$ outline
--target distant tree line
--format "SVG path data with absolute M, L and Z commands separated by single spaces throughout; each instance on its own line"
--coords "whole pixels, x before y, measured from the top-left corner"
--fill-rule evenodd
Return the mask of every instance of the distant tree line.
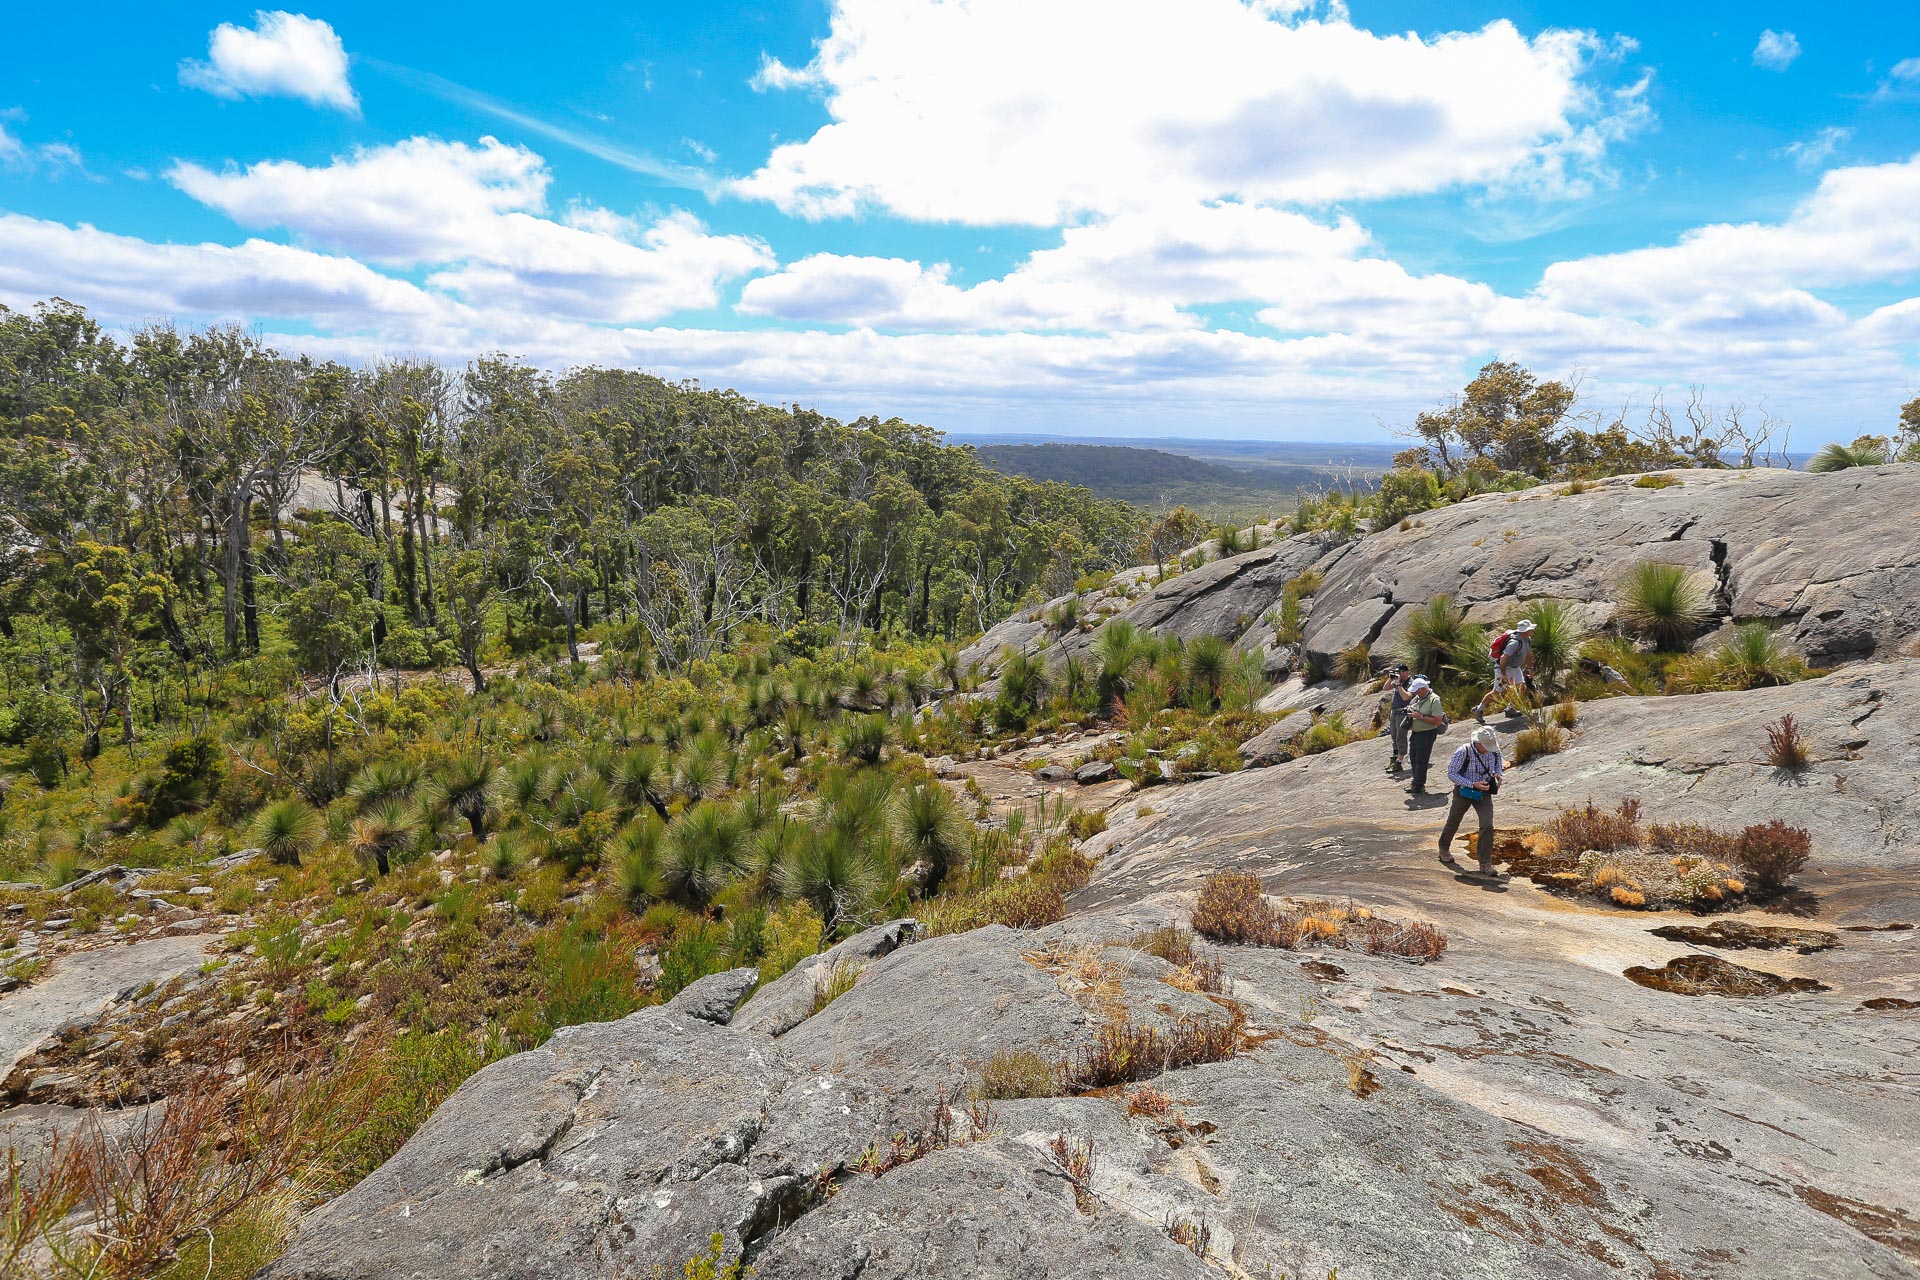
M 14 714 L 76 716 L 93 750 L 108 719 L 132 738 L 136 689 L 167 668 L 176 680 L 252 657 L 283 633 L 304 670 L 330 680 L 366 664 L 462 665 L 483 686 L 488 654 L 552 640 L 579 661 L 582 630 L 604 623 L 634 659 L 675 670 L 731 644 L 745 625 L 765 626 L 805 650 L 876 636 L 952 637 L 986 628 L 1024 599 L 1066 591 L 1078 577 L 1129 563 L 1141 534 L 1138 513 L 1081 489 L 997 473 L 926 426 L 866 416 L 850 423 L 628 370 L 585 367 L 553 374 L 495 355 L 452 369 L 421 359 L 378 360 L 361 368 L 278 353 L 242 328 L 148 325 L 119 340 L 78 307 L 56 299 L 23 313 L 0 307 L 0 639 L 17 704 L 33 689 L 67 708 Z

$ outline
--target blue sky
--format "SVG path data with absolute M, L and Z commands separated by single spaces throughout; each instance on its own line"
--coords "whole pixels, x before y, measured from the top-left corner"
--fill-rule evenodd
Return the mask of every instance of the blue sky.
M 1701 384 L 1714 403 L 1766 407 L 1793 423 L 1796 447 L 1886 428 L 1920 381 L 1920 6 L 1370 2 L 1366 0 L 839 0 L 781 5 L 708 4 L 384 5 L 344 3 L 262 12 L 226 4 L 14 7 L 0 41 L 0 304 L 64 295 L 114 323 L 244 321 L 287 345 L 352 360 L 405 351 L 458 361 L 497 348 L 548 365 L 623 364 L 851 415 L 900 414 L 952 430 L 1317 438 L 1366 438 L 1437 400 L 1494 355 L 1581 380 L 1591 412 L 1608 414 Z

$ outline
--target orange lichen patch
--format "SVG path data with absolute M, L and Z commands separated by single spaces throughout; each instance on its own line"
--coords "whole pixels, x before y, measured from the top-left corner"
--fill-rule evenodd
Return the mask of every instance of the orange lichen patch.
M 1525 1172 L 1561 1201 L 1592 1209 L 1605 1206 L 1607 1199 L 1602 1185 L 1571 1151 L 1557 1144 L 1537 1142 L 1509 1142 L 1509 1147 L 1515 1154 L 1539 1162 L 1526 1168 Z
M 1793 1192 L 1803 1203 L 1846 1224 L 1874 1241 L 1909 1257 L 1920 1258 L 1920 1221 L 1901 1210 L 1865 1203 L 1808 1186 L 1792 1185 Z

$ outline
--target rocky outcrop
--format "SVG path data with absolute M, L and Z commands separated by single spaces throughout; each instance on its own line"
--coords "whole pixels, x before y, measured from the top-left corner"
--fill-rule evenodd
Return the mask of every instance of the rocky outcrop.
M 262 1274 L 275 1280 L 334 1280 L 405 1276 L 415 1280 L 468 1280 L 476 1276 L 555 1280 L 625 1274 L 647 1276 L 656 1262 L 672 1274 L 720 1231 L 735 1251 L 769 1232 L 811 1195 L 822 1172 L 853 1164 L 876 1130 L 868 1102 L 843 1081 L 797 1075 L 765 1036 L 738 1033 L 676 1012 L 655 1008 L 617 1022 L 562 1029 L 545 1047 L 496 1062 L 467 1081 L 390 1161 L 352 1190 L 309 1216 L 291 1250 Z
M 1920 631 L 1920 523 L 1912 517 L 1920 498 L 1920 465 L 1907 464 L 1818 475 L 1793 470 L 1662 472 L 1665 487 L 1644 487 L 1633 476 L 1608 479 L 1575 494 L 1556 484 L 1512 494 L 1489 494 L 1421 515 L 1405 526 L 1367 537 L 1329 568 L 1307 628 L 1307 651 L 1329 656 L 1360 641 L 1391 648 L 1396 612 L 1444 593 L 1482 620 L 1499 618 L 1516 602 L 1540 596 L 1592 604 L 1595 619 L 1607 616 L 1624 569 L 1648 558 L 1694 568 L 1713 584 L 1716 619 L 1771 622 L 1816 665 L 1892 652 Z
M 1106 586 L 1080 597 L 1081 618 L 1087 623 L 1061 632 L 1046 626 L 1044 619 L 1059 610 L 1067 596 L 1015 615 L 989 630 L 961 654 L 962 662 L 994 666 L 1005 651 L 1044 652 L 1050 662 L 1085 653 L 1094 644 L 1098 623 L 1121 617 L 1149 633 L 1176 635 L 1187 641 L 1204 635 L 1225 639 L 1247 649 L 1261 649 L 1274 635 L 1264 616 L 1279 598 L 1287 582 L 1307 570 L 1332 564 L 1352 544 L 1326 534 L 1305 534 L 1277 540 L 1255 550 L 1213 560 L 1153 585 L 1151 566 L 1118 576 Z
M 1182 636 L 1217 635 L 1283 666 L 1265 618 L 1289 579 L 1310 568 L 1324 574 L 1324 585 L 1308 604 L 1304 639 L 1297 656 L 1311 671 L 1326 674 L 1340 654 L 1362 644 L 1383 655 L 1396 647 L 1412 607 L 1445 593 L 1467 608 L 1474 621 L 1494 621 L 1528 598 L 1570 601 L 1589 626 L 1609 620 L 1624 569 L 1651 558 L 1696 569 L 1711 586 L 1714 624 L 1769 621 L 1816 666 L 1888 654 L 1920 634 L 1920 523 L 1910 517 L 1920 503 L 1920 465 L 1904 464 L 1819 475 L 1787 470 L 1681 471 L 1599 481 L 1576 493 L 1559 484 L 1479 496 L 1354 542 L 1301 534 L 1241 555 L 1215 560 L 1146 589 L 1152 570 L 1135 571 L 1080 599 L 1082 625 L 1060 633 L 1043 622 L 1065 597 L 1001 622 L 963 655 L 990 668 L 1007 648 L 1062 660 L 1092 647 L 1100 620 L 1123 616 L 1146 630 Z

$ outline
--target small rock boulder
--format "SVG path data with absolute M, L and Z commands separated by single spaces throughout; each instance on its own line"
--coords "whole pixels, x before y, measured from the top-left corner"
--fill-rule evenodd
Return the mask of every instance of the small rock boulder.
M 708 975 L 690 984 L 668 1002 L 667 1008 L 709 1023 L 727 1026 L 741 1002 L 758 982 L 758 969 L 750 966 Z
M 760 990 L 736 1012 L 730 1025 L 734 1028 L 778 1036 L 792 1029 L 812 1014 L 816 984 L 823 981 L 838 966 L 850 966 L 857 970 L 913 940 L 918 923 L 909 917 L 874 926 L 801 963 Z
M 1289 743 L 1312 724 L 1312 714 L 1303 710 L 1296 710 L 1239 746 L 1239 753 L 1246 767 L 1263 767 L 1288 761 L 1294 758 Z
M 1074 773 L 1075 780 L 1082 785 L 1095 785 L 1109 781 L 1116 776 L 1115 766 L 1111 762 L 1095 760 L 1081 765 Z

